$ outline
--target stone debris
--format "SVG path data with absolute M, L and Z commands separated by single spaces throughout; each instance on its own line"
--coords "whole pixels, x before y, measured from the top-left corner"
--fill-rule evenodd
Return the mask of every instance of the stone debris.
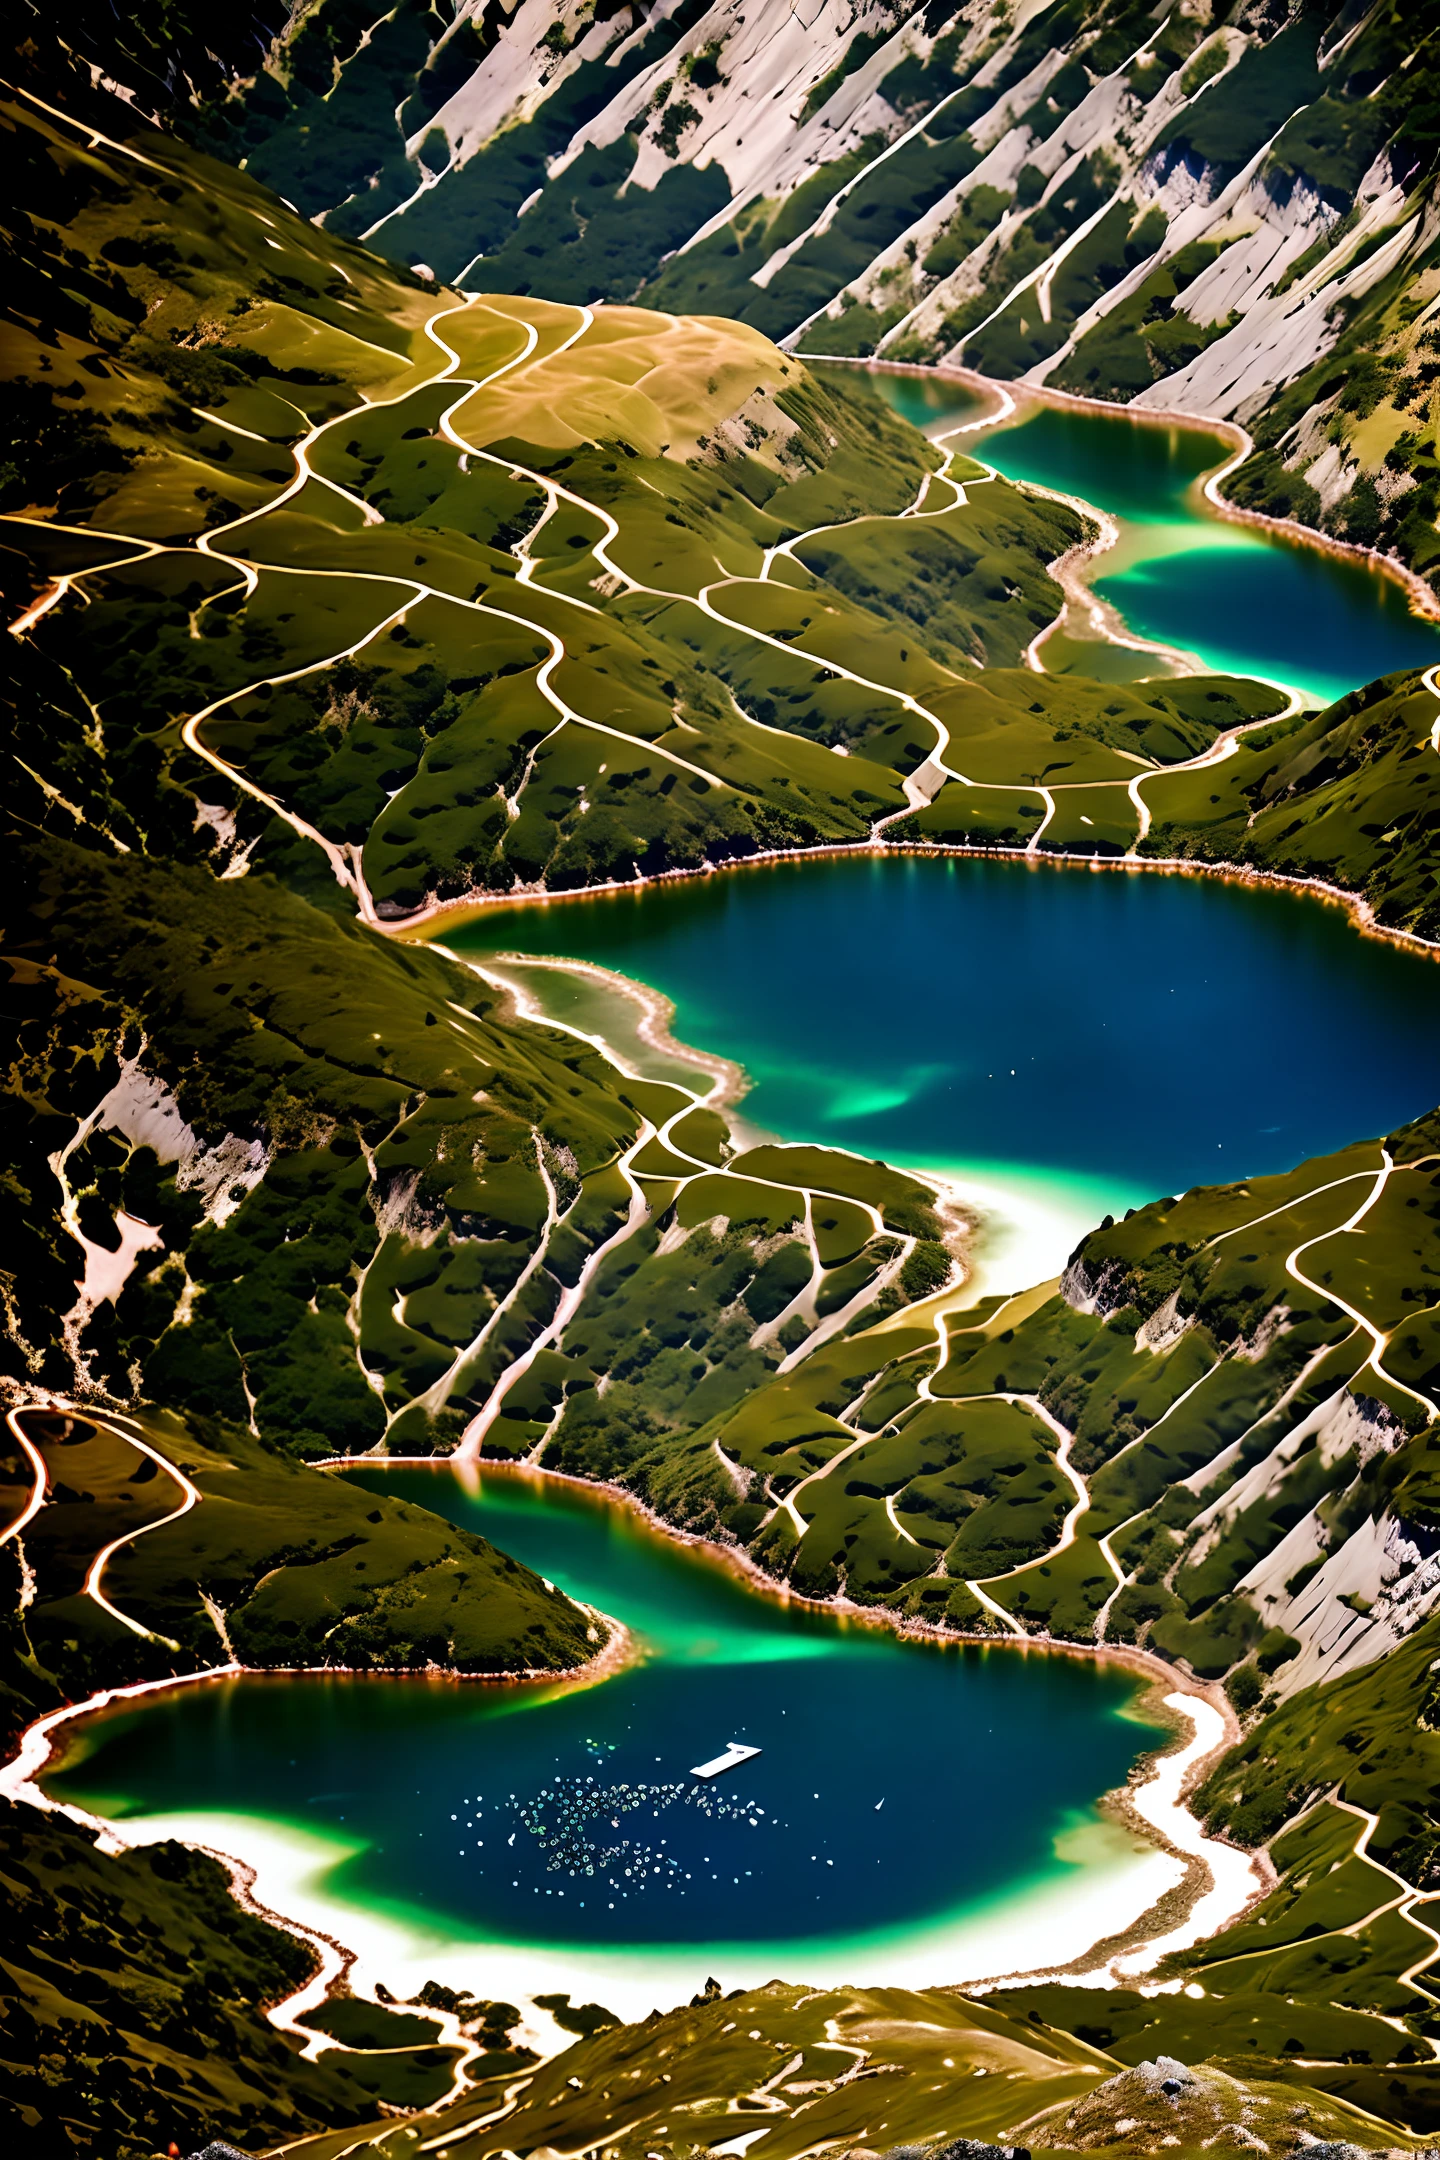
M 1028 2148 L 997 2145 L 965 2138 L 959 2138 L 942 2147 L 938 2151 L 928 2156 L 928 2160 L 1032 2160 Z
M 1004 2146 L 962 2137 L 938 2147 L 915 2145 L 901 2145 L 890 2149 L 882 2155 L 870 2155 L 860 2148 L 845 2156 L 845 2160 L 1032 2160 L 1029 2148 Z
M 1137 2151 L 1157 2150 L 1168 2140 L 1219 2150 L 1267 2152 L 1271 2149 L 1249 2123 L 1249 2096 L 1237 2081 L 1221 2073 L 1193 2070 L 1169 2055 L 1160 2055 L 1108 2078 L 1071 2106 L 1056 2142 L 1088 2150 L 1124 2141 Z
M 1440 2160 L 1440 2152 L 1413 2153 L 1408 2147 L 1376 2152 L 1339 2138 L 1326 2138 L 1303 2126 L 1316 2117 L 1316 2106 L 1296 2104 L 1294 2095 L 1262 2078 L 1249 2083 L 1211 2066 L 1193 2068 L 1162 2054 L 1110 2077 L 1072 2104 L 1061 2122 L 1046 2122 L 1046 2147 L 1079 2151 L 1109 2150 L 1116 2154 L 1157 2154 L 1176 2146 L 1224 2155 L 1274 2155 L 1276 2160 Z

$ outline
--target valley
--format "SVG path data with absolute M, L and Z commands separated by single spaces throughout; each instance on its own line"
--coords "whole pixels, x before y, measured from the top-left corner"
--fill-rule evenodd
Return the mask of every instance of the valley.
M 0 1546 L 7 1952 L 0 2084 L 22 2153 L 150 2154 L 224 2137 L 286 2152 L 801 2157 L 963 2137 L 1060 2151 L 1415 2149 L 1437 2126 L 1434 1705 L 1440 1419 L 1436 951 L 1440 738 L 1428 488 L 1431 169 L 1428 43 L 1385 7 L 1340 17 L 822 6 L 804 29 L 765 10 L 491 7 L 362 22 L 328 0 L 280 22 L 36 25 L 0 96 L 12 185 L 0 530 L 12 736 Z M 1047 388 L 1195 413 L 1193 430 L 1046 403 Z M 561 1924 L 538 1903 L 597 1867 L 617 1897 Z M 704 1796 L 688 1766 L 751 1736 L 762 1754 Z M 1257 449 L 1230 468 L 1207 419 L 1242 423 Z M 1289 527 L 1216 518 L 1214 486 Z

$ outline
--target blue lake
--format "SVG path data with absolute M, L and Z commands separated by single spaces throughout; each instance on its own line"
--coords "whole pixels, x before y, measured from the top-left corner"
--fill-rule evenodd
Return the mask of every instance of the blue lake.
M 1201 429 L 1140 422 L 1124 416 L 1043 406 L 1006 425 L 955 438 L 955 446 L 1013 479 L 1033 482 L 1082 498 L 1121 521 L 1121 544 L 1101 565 L 1093 585 L 1140 635 L 1195 653 L 1213 670 L 1279 681 L 1325 704 L 1384 674 L 1440 661 L 1440 626 L 1414 616 L 1400 584 L 1354 560 L 1221 518 L 1201 496 L 1199 480 L 1230 456 L 1227 443 Z M 973 420 L 980 408 L 974 394 L 941 378 L 877 372 L 863 379 L 896 410 L 934 437 L 956 420 Z
M 637 1953 L 644 1985 L 663 1989 L 671 1971 L 732 1974 L 741 1951 L 761 1978 L 776 1968 L 812 1976 L 862 1955 L 868 1979 L 907 1969 L 928 1937 L 963 1959 L 965 1934 L 1025 1903 L 1054 1940 L 1057 1895 L 1085 1904 L 1128 1890 L 1137 1913 L 1161 1863 L 1094 1808 L 1163 1730 L 1137 1715 L 1138 1682 L 1129 1673 L 1052 1655 L 900 1642 L 883 1630 L 763 1598 L 601 1496 L 487 1467 L 477 1474 L 437 1467 L 350 1475 L 476 1530 L 629 1626 L 642 1656 L 602 1685 L 577 1689 L 315 1676 L 235 1679 L 103 1713 L 80 1728 L 66 1768 L 45 1781 L 55 1794 L 133 1823 L 182 1817 L 188 1833 L 244 1850 L 236 1821 L 333 1845 L 324 1891 L 354 1940 L 365 1911 L 400 1916 L 435 1944 L 523 1947 L 533 1974 L 549 1951 L 589 1957 L 587 1985 L 622 1987 Z M 756 1760 L 709 1785 L 689 1774 L 734 1739 L 762 1749 Z M 1081 1937 L 1107 1932 L 1114 1907 L 1084 1923 Z
M 674 1002 L 680 1038 L 740 1060 L 753 1083 L 744 1116 L 792 1141 L 805 1140 L 1063 1194 L 1092 1221 L 1147 1197 L 1279 1168 L 1417 1116 L 1440 1098 L 1440 976 L 1433 961 L 1358 935 L 1341 909 L 1308 898 L 1199 878 L 951 859 L 855 857 L 733 871 L 708 879 L 518 909 L 496 908 L 447 938 L 458 951 L 563 955 L 595 962 L 660 990 Z M 562 1017 L 578 1000 L 553 969 L 542 980 L 546 1006 Z
M 1142 1911 L 1176 1871 L 1096 1808 L 1159 1736 L 1126 1672 L 1044 1653 L 906 1643 L 861 1623 L 764 1599 L 603 1497 L 511 1472 L 436 1467 L 350 1473 L 481 1533 L 629 1628 L 638 1656 L 598 1685 L 469 1686 L 423 1678 L 245 1676 L 115 1707 L 72 1729 L 48 1789 L 142 1832 L 191 1836 L 256 1859 L 302 1855 L 269 1895 L 341 1936 L 481 1993 L 591 1989 L 626 2014 L 692 1993 L 713 1970 L 727 1986 L 770 1978 L 950 1981 L 1070 1956 Z M 1276 1169 L 1420 1114 L 1440 1097 L 1440 981 L 1431 962 L 1359 936 L 1338 908 L 1216 881 L 1001 862 L 853 856 L 484 914 L 444 936 L 467 957 L 579 958 L 659 991 L 674 1004 L 676 1036 L 744 1067 L 746 1119 L 789 1140 L 836 1145 L 1031 1196 L 1079 1228 L 1156 1194 Z M 1099 587 L 1142 633 L 1196 650 L 1215 668 L 1272 676 L 1324 698 L 1440 651 L 1395 587 L 1357 568 L 1223 524 L 1199 507 L 1196 483 L 1216 449 L 1205 435 L 1048 411 L 968 443 L 1005 472 L 1072 491 L 1123 519 L 1123 543 Z M 520 962 L 517 978 L 557 1018 L 622 1037 L 626 1002 L 611 985 Z M 882 394 L 933 431 L 974 403 L 933 383 L 878 376 Z M 713 1786 L 691 1772 L 734 1740 L 762 1752 Z

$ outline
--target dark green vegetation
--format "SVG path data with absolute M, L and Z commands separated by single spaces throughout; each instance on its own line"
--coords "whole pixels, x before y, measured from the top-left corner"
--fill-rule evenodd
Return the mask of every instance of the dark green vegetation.
M 1200 771 L 1145 786 L 1153 823 L 1140 852 L 1238 864 L 1291 877 L 1314 879 L 1363 895 L 1377 921 L 1435 941 L 1440 934 L 1440 882 L 1435 873 L 1440 834 L 1440 766 L 1432 743 L 1437 703 L 1422 675 L 1405 674 L 1370 684 L 1315 717 L 1249 733 L 1224 771 L 1224 786 Z
M 1087 684 L 1020 665 L 1060 601 L 1047 564 L 1082 535 L 1073 512 L 978 475 L 776 351 L 762 336 L 824 306 L 977 165 L 983 113 L 1052 53 L 1031 159 L 1004 188 L 974 189 L 815 337 L 852 351 L 934 297 L 933 344 L 980 332 L 993 368 L 1041 357 L 1004 293 L 1098 212 L 1051 282 L 1054 341 L 1166 239 L 1102 144 L 1051 194 L 1069 120 L 1120 73 L 1146 113 L 1175 73 L 1188 100 L 1159 154 L 1230 176 L 1297 100 L 1309 102 L 1270 154 L 1296 176 L 1355 194 L 1360 156 L 1399 143 L 1407 215 L 1429 182 L 1426 61 L 1401 114 L 1370 92 L 1397 34 L 1382 8 L 1317 98 L 1312 30 L 1165 24 L 1074 1 L 1005 36 L 927 6 L 880 87 L 915 141 L 888 160 L 832 127 L 837 160 L 669 264 L 655 296 L 746 316 L 740 324 L 562 304 L 631 292 L 723 199 L 724 167 L 685 163 L 743 60 L 680 7 L 599 74 L 630 13 L 565 14 L 541 43 L 548 95 L 377 236 L 455 276 L 438 243 L 490 250 L 508 297 L 470 303 L 352 243 L 418 180 L 393 121 L 423 137 L 512 26 L 491 8 L 453 27 L 405 5 L 377 25 L 330 1 L 298 13 L 252 87 L 223 87 L 266 20 L 235 22 L 233 46 L 83 17 L 78 41 L 249 173 L 169 142 L 78 77 L 47 82 L 57 110 L 10 99 L 4 566 L 15 668 L 11 851 L 26 880 L 7 908 L 6 1384 L 47 1464 L 47 1502 L 6 1547 L 5 1689 L 11 1725 L 95 1687 L 222 1661 L 564 1670 L 592 1654 L 599 1628 L 523 1568 L 424 1512 L 327 1483 L 306 1457 L 478 1445 L 621 1481 L 668 1519 L 733 1540 L 795 1589 L 954 1628 L 1134 1642 L 1225 1686 L 1248 1724 L 1202 1796 L 1213 1824 L 1272 1847 L 1281 1885 L 1243 1932 L 1189 1959 L 1201 1995 L 1049 1990 L 982 2006 L 935 1994 L 823 1999 L 787 1987 L 618 2030 L 566 2004 L 585 2034 L 471 2149 L 694 2150 L 784 2073 L 785 2147 L 1011 2130 L 1156 2047 L 1243 2065 L 1277 2128 L 1298 2082 L 1315 2131 L 1370 2139 L 1437 2123 L 1419 1907 L 1436 1892 L 1432 1687 L 1438 1133 L 1424 1122 L 1320 1164 L 1155 1204 L 1085 1240 L 1062 1285 L 945 1317 L 955 1229 L 911 1176 L 813 1148 L 734 1151 L 717 1109 L 519 1014 L 502 989 L 442 955 L 379 934 L 435 896 L 578 886 L 760 851 L 871 837 L 1201 856 L 1343 883 L 1393 926 L 1435 935 L 1433 697 L 1407 676 L 1289 721 L 1250 683 Z M 404 2017 L 377 2069 L 375 2006 L 330 2005 L 346 2054 L 307 2066 L 257 2015 L 305 1970 L 293 1943 L 238 1918 L 208 1862 L 99 1854 L 70 1826 L 30 1818 L 6 1880 L 29 1950 L 6 1982 L 6 2090 L 34 2148 L 147 2152 L 157 2136 L 288 2136 L 434 2100 L 450 2060 Z M 1387 429 L 1375 524 L 1342 528 L 1411 547 L 1430 361 L 1357 363 L 1364 340 L 1406 340 L 1419 261 L 1398 252 L 1351 318 L 1345 384 L 1301 375 L 1286 417 L 1368 459 Z M 1154 380 L 1222 342 L 1180 306 L 1204 270 L 1205 246 L 1158 265 L 1125 350 Z M 668 50 L 676 66 L 637 127 L 580 152 L 560 192 L 542 162 Z M 487 2051 L 456 2126 L 504 2105 L 506 2006 L 468 2005 Z M 817 125 L 872 69 L 881 15 L 816 65 Z M 1005 204 L 1026 212 L 963 324 L 950 304 Z M 829 2018 L 892 2075 L 837 2078 Z M 5 1525 L 26 1507 L 32 1471 L 18 1448 L 6 1462 Z M 650 217 L 615 187 L 660 157 Z M 1221 731 L 1259 720 L 1233 758 L 1194 768 Z M 824 233 L 805 238 L 841 175 L 859 183 Z M 1258 501 L 1291 484 L 1273 455 L 1255 466 Z M 749 271 L 803 240 L 762 293 Z
M 36 419 L 17 446 L 11 500 L 16 594 L 79 576 L 88 601 L 79 638 L 72 606 L 41 616 L 33 642 L 64 669 L 24 678 L 26 815 L 53 834 L 283 880 L 318 903 L 396 918 L 460 893 L 583 886 L 783 847 L 864 840 L 882 818 L 894 837 L 1024 846 L 1046 820 L 1042 786 L 1059 791 L 1040 846 L 1116 853 L 1136 844 L 1135 759 L 1163 767 L 1203 754 L 1218 729 L 1275 709 L 1272 692 L 1239 682 L 1111 688 L 1016 668 L 1060 601 L 1045 565 L 1079 536 L 1074 513 L 956 463 L 951 481 L 933 478 L 939 454 L 867 398 L 814 383 L 748 329 L 612 309 L 598 319 L 544 302 L 431 300 L 360 252 L 298 223 L 246 179 L 147 139 L 146 163 L 76 148 L 64 125 L 12 110 L 14 165 L 30 205 L 10 355 Z M 1283 848 L 1223 828 L 1252 810 L 1231 763 L 1206 790 L 1226 851 L 1287 869 L 1342 871 L 1397 926 L 1424 928 L 1431 889 L 1417 860 L 1435 808 L 1431 760 L 1402 761 L 1377 832 L 1365 812 Z M 1325 773 L 1297 719 L 1268 737 L 1278 765 Z M 949 738 L 927 808 L 910 819 L 902 786 Z M 79 477 L 74 430 L 44 424 L 61 405 L 88 430 Z M 1159 830 L 1144 845 L 1158 852 L 1217 850 Z M 49 217 L 57 182 L 67 193 L 65 236 Z M 305 473 L 284 485 L 306 425 Z M 104 710 L 104 756 L 86 739 Z M 1312 781 L 1296 829 L 1321 805 Z
M 347 2073 L 338 2053 L 307 2063 L 262 2014 L 268 2002 L 290 1995 L 314 1970 L 310 1947 L 238 1909 L 222 1865 L 175 1842 L 103 1856 L 88 1833 L 57 1815 L 42 1816 L 7 1800 L 0 1803 L 0 1881 L 5 1899 L 7 1948 L 0 1969 L 4 2001 L 3 2082 L 8 2150 L 26 2160 L 49 2160 L 72 2151 L 143 2160 L 175 2139 L 240 2138 L 260 2145 L 374 2117 L 373 2100 Z
M 24 1535 L 24 1557 L 34 1575 L 29 1594 L 8 1632 L 3 1687 L 7 1736 L 34 1714 L 109 1686 L 238 1661 L 250 1667 L 331 1666 L 374 1672 L 432 1667 L 474 1674 L 563 1669 L 584 1663 L 602 1642 L 602 1626 L 483 1539 L 383 1497 L 373 1504 L 340 1480 L 321 1478 L 275 1447 L 218 1420 L 154 1415 L 112 1424 L 33 1411 L 22 1416 L 25 1433 L 47 1463 L 47 1502 Z M 7 1433 L 6 1498 L 24 1498 L 28 1467 Z M 129 1537 L 96 1584 L 90 1571 L 102 1547 Z M 0 1565 L 19 1572 L 14 1543 L 0 1550 Z M 201 1497 L 187 1513 L 182 1477 Z
M 77 684 L 107 714 L 103 784 L 77 744 L 41 780 L 36 822 L 96 825 L 130 848 L 142 831 L 174 853 L 276 871 L 320 897 L 338 880 L 393 917 L 437 896 L 544 881 L 561 888 L 786 845 L 865 838 L 875 817 L 905 807 L 899 780 L 931 746 L 897 711 L 891 675 L 929 667 L 905 642 L 932 615 L 937 653 L 1011 664 L 1059 604 L 1043 565 L 1077 535 L 1074 516 L 1004 488 L 910 529 L 889 562 L 840 562 L 823 534 L 810 572 L 785 562 L 761 586 L 762 551 L 861 510 L 894 514 L 911 502 L 938 455 L 907 429 L 812 383 L 753 333 L 616 312 L 601 326 L 542 303 L 430 303 L 379 265 L 293 219 L 245 179 L 151 143 L 171 164 L 80 153 L 63 126 L 12 107 L 10 149 L 29 208 L 9 354 L 31 414 L 10 477 L 18 590 L 96 566 Z M 884 680 L 852 681 L 825 659 L 874 631 L 876 614 L 894 625 Z M 84 405 L 84 478 L 69 433 L 39 424 L 60 398 Z M 180 718 L 198 712 L 211 773 L 177 739 Z M 271 509 L 293 469 L 289 446 L 311 428 L 305 480 Z M 278 257 L 258 278 L 246 274 L 257 248 Z M 64 232 L 51 221 L 57 184 L 67 196 Z
M 846 25 L 819 19 L 803 52 L 781 39 L 785 14 L 741 22 L 692 0 L 660 17 L 613 5 L 558 7 L 541 38 L 495 1 L 455 21 L 408 0 L 375 24 L 352 0 L 315 0 L 286 20 L 261 8 L 217 39 L 197 34 L 184 7 L 123 31 L 93 7 L 66 29 L 74 50 L 141 92 L 190 142 L 248 170 L 332 232 L 475 289 L 706 311 L 815 352 L 930 359 L 949 354 L 1002 378 L 1034 371 L 1083 394 L 1244 416 L 1262 450 L 1233 486 L 1238 500 L 1398 554 L 1428 577 L 1437 563 L 1433 392 L 1440 352 L 1425 319 L 1436 264 L 1433 209 L 1440 130 L 1433 25 L 1397 0 L 1369 9 L 1362 25 L 1330 0 L 1283 10 L 1204 3 L 1158 20 L 1131 0 L 1061 0 L 1015 25 L 1009 10 L 944 1 L 869 6 Z M 1271 248 L 1227 221 L 1239 181 Z M 1259 339 L 1267 364 L 1252 380 L 1246 352 Z M 766 154 L 756 155 L 755 113 L 764 112 Z M 1024 142 L 992 154 L 1016 126 Z
M 443 2096 L 453 2086 L 456 2052 L 427 2008 L 457 2012 L 463 2031 L 484 2046 L 471 2071 L 475 2077 L 515 2076 L 536 2058 L 509 2040 L 520 2014 L 513 2005 L 474 2001 L 429 1983 L 417 1999 L 419 2011 L 364 2002 L 339 1989 L 303 2022 L 341 2043 L 308 2062 L 264 2014 L 310 1979 L 318 1962 L 311 1946 L 236 1904 L 228 1872 L 217 1860 L 170 1841 L 127 1852 L 97 1845 L 88 1829 L 0 1800 L 0 1878 L 6 1902 L 6 1945 L 0 1965 L 4 2036 L 0 2059 L 8 2151 L 26 2160 L 54 2160 L 59 2153 L 103 2154 L 106 2160 L 147 2160 L 170 2145 L 222 2138 L 262 2149 L 344 2124 L 346 2141 Z
M 808 1268 L 780 1281 L 767 1305 L 759 1276 L 740 1324 L 718 1319 L 734 1294 L 706 1219 L 712 1177 L 685 1186 L 675 1228 L 648 1255 L 643 1237 L 615 1254 L 559 1344 L 577 1362 L 596 1355 L 619 1385 L 574 1396 L 556 1426 L 547 1461 L 589 1474 L 626 1481 L 672 1519 L 730 1529 L 766 1568 L 813 1597 L 833 1593 L 921 1618 L 996 1629 L 973 1595 L 979 1582 L 1021 1629 L 1092 1641 L 1103 1606 L 1105 1639 L 1144 1644 L 1210 1680 L 1225 1677 L 1246 1710 L 1272 1689 L 1366 1662 L 1428 1611 L 1429 1490 L 1440 1363 L 1440 1136 L 1431 1117 L 1379 1143 L 1366 1143 L 1285 1174 L 1157 1202 L 1083 1240 L 1062 1283 L 923 1325 L 900 1316 L 877 1328 L 876 1272 L 860 1274 L 848 1326 L 771 1380 L 738 1353 L 752 1322 L 792 1310 L 806 1333 Z M 908 1230 L 919 1255 L 936 1224 L 889 1202 L 875 1244 Z M 666 1329 L 665 1282 L 686 1283 L 673 1332 Z M 1063 1518 L 1078 1506 L 1069 1540 L 1054 1554 Z
M 1386 2134 L 1355 2102 L 1291 2082 L 1289 2065 L 1244 2059 L 1196 2079 L 1177 2108 L 1152 2068 L 1148 2082 L 1124 2071 L 1133 2051 L 1069 2033 L 1035 2007 L 1062 1990 L 970 1998 L 950 1989 L 856 1988 L 819 1992 L 779 1981 L 723 1996 L 714 1981 L 686 2007 L 594 2035 L 539 2069 L 507 2107 L 498 2084 L 483 2107 L 469 2101 L 427 2118 L 426 2132 L 460 2155 L 514 2152 L 542 2136 L 564 2151 L 592 2139 L 623 2160 L 689 2154 L 727 2138 L 737 2117 L 766 2120 L 765 2142 L 783 2160 L 809 2152 L 900 2149 L 958 2137 L 1008 2144 L 1019 2135 L 1041 2150 L 1156 2151 L 1164 2137 L 1185 2156 L 1263 2136 L 1268 2150 L 1288 2156 L 1303 2149 L 1304 2137 L 1377 2146 Z M 1161 2013 L 1175 2001 L 1074 1991 L 1094 2019 L 1118 2002 Z M 366 2148 L 396 2159 L 413 2146 L 393 2131 Z M 304 2147 L 317 2160 L 339 2152 L 339 2137 Z
M 1241 1926 L 1171 1964 L 1188 1991 L 1157 1995 L 1047 1987 L 987 1998 L 986 2007 L 1077 2038 L 1126 2064 L 1164 2053 L 1213 2064 L 1265 2101 L 1281 2144 L 1332 2102 L 1361 2110 L 1369 2143 L 1377 2120 L 1432 2136 L 1440 2110 L 1430 2039 L 1436 2021 L 1426 1903 L 1440 1890 L 1431 1668 L 1440 1652 L 1433 1583 L 1440 1372 L 1440 1130 L 1434 1117 L 1286 1174 L 1164 1199 L 1084 1239 L 1062 1282 L 923 1326 L 905 1318 L 839 1338 L 691 1431 L 638 1433 L 637 1402 L 664 1403 L 642 1374 L 607 1432 L 591 1420 L 569 1465 L 626 1481 L 667 1514 L 747 1541 L 754 1559 L 795 1588 L 977 1632 L 1013 1626 L 1066 1640 L 1138 1643 L 1204 1678 L 1223 1679 L 1246 1735 L 1211 1774 L 1196 1803 L 1212 1830 L 1270 1850 L 1279 1885 Z M 887 2093 L 886 2134 L 914 2135 L 905 2107 L 951 2094 L 967 2135 L 995 2134 L 968 2083 L 922 2081 L 919 2065 Z M 646 2027 L 616 2037 L 672 2121 L 676 2094 L 659 2086 L 668 2033 Z M 1054 2127 L 1054 2143 L 1120 2144 L 1123 2089 L 1109 2115 Z M 567 2056 L 601 2121 L 620 2072 L 596 2078 Z M 582 1432 L 569 1411 L 550 1445 L 573 1450 Z M 1128 2149 L 1153 2152 L 1167 2123 L 1151 2122 Z M 1224 2082 L 1205 2104 L 1241 2104 Z M 751 1995 L 735 2025 L 763 2021 Z M 795 2140 L 823 2135 L 806 2111 Z
M 17 1338 L 34 1349 L 19 1369 L 62 1389 L 73 1375 L 60 1318 L 76 1305 L 75 1263 L 46 1158 L 68 1119 L 67 1186 L 91 1235 L 114 1247 L 116 1209 L 159 1227 L 120 1296 L 85 1315 L 83 1363 L 90 1382 L 126 1392 L 122 1377 L 137 1360 L 151 1394 L 202 1413 L 243 1421 L 314 1456 L 368 1446 L 385 1434 L 390 1410 L 442 1376 L 519 1279 L 547 1209 L 545 1150 L 580 1188 L 597 1178 L 602 1200 L 574 1209 L 567 1233 L 575 1267 L 612 1224 L 604 1172 L 640 1122 L 594 1054 L 570 1040 L 505 1022 L 497 996 L 440 956 L 382 944 L 260 879 L 226 887 L 203 871 L 55 846 L 36 867 L 34 947 L 12 944 L 10 1010 L 19 1023 L 26 1092 L 11 1096 L 13 1251 L 23 1262 Z M 395 1271 L 426 1253 L 428 1281 L 447 1285 L 403 1323 L 394 1319 Z M 422 1414 L 414 1442 L 434 1444 Z

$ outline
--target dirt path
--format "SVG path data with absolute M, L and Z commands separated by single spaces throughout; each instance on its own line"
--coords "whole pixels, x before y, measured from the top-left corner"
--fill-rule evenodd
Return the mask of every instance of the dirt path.
M 1382 1166 L 1376 1174 L 1371 1191 L 1345 1222 L 1300 1243 L 1285 1259 L 1286 1272 L 1306 1288 L 1335 1305 L 1371 1337 L 1373 1349 L 1361 1370 L 1368 1369 L 1423 1407 L 1429 1419 L 1440 1419 L 1440 1403 L 1386 1371 L 1383 1358 L 1392 1335 L 1328 1286 L 1316 1282 L 1299 1267 L 1300 1254 L 1329 1238 L 1357 1231 L 1364 1218 L 1382 1197 L 1396 1167 L 1386 1147 L 1381 1146 Z M 1403 1170 L 1417 1169 L 1438 1159 L 1429 1156 L 1419 1162 L 1398 1166 Z

